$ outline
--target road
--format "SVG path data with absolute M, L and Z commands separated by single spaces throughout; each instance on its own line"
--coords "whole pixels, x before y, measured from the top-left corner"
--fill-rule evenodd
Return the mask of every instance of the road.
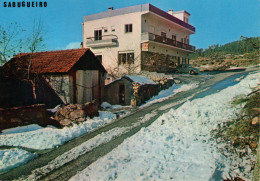
M 200 87 L 184 92 L 179 92 L 174 96 L 161 102 L 139 109 L 140 108 L 135 109 L 132 113 L 122 118 L 117 119 L 116 121 L 84 135 L 68 142 L 60 147 L 50 150 L 46 150 L 40 153 L 39 157 L 21 166 L 1 175 L 0 176 L 1 180 L 6 180 L 21 179 L 21 176 L 25 176 L 30 175 L 32 171 L 36 169 L 44 166 L 62 154 L 76 147 L 102 133 L 102 132 L 106 132 L 114 128 L 130 127 L 134 124 L 139 122 L 145 115 L 153 113 L 151 114 L 155 115 L 148 120 L 142 124 L 140 124 L 127 132 L 119 136 L 114 138 L 110 141 L 97 147 L 60 167 L 55 169 L 47 174 L 41 173 L 37 173 L 39 180 L 67 180 L 85 168 L 89 165 L 94 162 L 99 158 L 105 155 L 115 148 L 120 144 L 127 138 L 133 135 L 138 132 L 141 128 L 149 126 L 153 122 L 161 115 L 171 109 L 176 109 L 182 105 L 186 101 L 196 96 L 198 97 L 201 93 L 211 90 L 210 88 L 213 87 L 217 83 L 222 81 L 232 75 L 237 76 L 241 76 L 248 73 L 248 72 L 253 70 L 249 70 L 242 73 L 227 73 L 217 74 L 210 78 L 205 78 L 205 76 L 180 76 L 177 78 L 183 82 L 188 83 L 190 80 L 200 82 Z

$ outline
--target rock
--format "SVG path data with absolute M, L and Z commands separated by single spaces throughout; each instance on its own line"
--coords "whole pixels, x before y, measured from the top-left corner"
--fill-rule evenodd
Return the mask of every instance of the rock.
M 73 104 L 71 104 L 70 107 L 72 109 L 77 109 L 77 105 Z
M 63 117 L 64 115 L 64 117 L 70 113 L 70 110 L 66 108 L 65 109 L 61 109 L 59 112 Z
M 80 104 L 75 105 L 77 106 L 77 109 L 82 109 L 83 106 Z
M 254 119 L 253 117 L 252 124 L 253 125 L 259 125 L 260 124 L 259 121 L 259 117 L 255 117 Z
M 77 122 L 84 122 L 85 120 L 85 118 L 81 118 L 77 119 Z
M 82 118 L 86 116 L 85 112 L 83 111 L 85 110 L 81 110 L 77 109 L 78 110 L 74 110 L 74 111 L 70 113 L 70 119 L 75 120 L 79 118 Z
M 65 117 L 61 115 L 57 112 L 54 117 L 55 120 L 60 121 L 64 119 Z
M 64 126 L 62 127 L 72 125 L 72 121 L 69 120 L 69 119 L 65 119 L 60 121 L 61 126 Z
M 89 102 L 84 104 L 83 109 L 87 117 L 88 115 L 91 119 L 92 118 L 96 116 L 99 116 L 98 108 L 99 106 L 97 101 L 95 100 L 91 102 Z

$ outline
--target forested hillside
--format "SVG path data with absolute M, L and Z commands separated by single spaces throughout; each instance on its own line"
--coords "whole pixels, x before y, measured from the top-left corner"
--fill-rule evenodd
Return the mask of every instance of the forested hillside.
M 203 70 L 204 68 L 208 70 L 223 70 L 227 69 L 231 67 L 245 67 L 253 65 L 258 65 L 260 62 L 260 50 L 259 52 L 260 44 L 260 37 L 253 37 L 249 38 L 241 36 L 240 40 L 228 43 L 224 45 L 217 45 L 219 44 L 212 45 L 205 49 L 197 49 L 194 54 L 190 55 L 191 61 L 191 65 L 201 68 Z
M 217 45 L 219 44 L 212 45 L 205 49 L 200 48 L 196 50 L 196 52 L 192 55 L 191 56 L 192 59 L 194 59 L 198 57 L 211 57 L 220 56 L 228 54 L 239 55 L 246 53 L 252 53 L 258 51 L 259 51 L 260 45 L 260 37 L 253 37 L 249 38 L 241 36 L 240 39 L 240 40 L 228 43 L 224 45 Z

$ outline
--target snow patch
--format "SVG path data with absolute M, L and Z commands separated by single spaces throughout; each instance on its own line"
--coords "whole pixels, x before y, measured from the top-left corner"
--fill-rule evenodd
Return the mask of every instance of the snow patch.
M 224 157 L 217 149 L 226 145 L 218 144 L 211 136 L 211 131 L 217 128 L 217 125 L 234 118 L 238 115 L 241 110 L 241 106 L 233 106 L 231 103 L 236 96 L 243 94 L 247 94 L 251 92 L 251 88 L 259 83 L 260 73 L 249 75 L 239 83 L 214 94 L 201 98 L 186 102 L 176 110 L 172 109 L 161 116 L 147 128 L 142 128 L 138 133 L 127 139 L 110 153 L 99 159 L 81 172 L 74 176 L 70 180 L 156 180 L 175 180 L 177 181 L 190 180 L 198 181 L 203 180 L 214 180 L 214 174 L 219 173 L 222 178 L 233 176 L 239 176 L 251 180 L 253 174 L 246 173 L 237 167 L 241 164 L 248 164 L 246 160 L 238 161 L 235 155 L 231 155 L 231 158 Z M 251 154 L 251 159 L 255 159 Z
M 111 107 L 112 105 L 110 103 L 106 102 L 102 102 L 101 106 L 100 104 L 101 108 L 102 108 L 106 109 Z
M 3 130 L 1 134 L 0 135 L 13 134 L 17 133 L 21 133 L 33 131 L 41 129 L 42 129 L 44 128 L 36 124 L 32 124 L 30 125 L 24 126 L 14 127 L 16 128 L 11 128 Z
M 16 149 L 10 149 L 0 150 L 0 173 L 3 172 L 5 172 L 26 162 L 36 157 L 38 155 L 28 152 L 24 150 L 15 148 Z
M 11 133 L 7 129 L 2 131 L 11 134 L 0 134 L 0 146 L 19 146 L 36 149 L 42 150 L 52 148 L 59 146 L 72 139 L 80 136 L 99 127 L 112 122 L 116 117 L 116 115 L 108 112 L 99 111 L 100 117 L 95 117 L 92 119 L 87 118 L 87 121 L 77 125 L 75 124 L 71 127 L 64 127 L 63 129 L 59 129 L 51 127 L 42 128 L 38 127 L 39 129 L 31 130 L 27 132 Z M 17 128 L 18 130 L 22 130 L 21 128 Z M 31 127 L 36 127 L 38 126 L 28 126 Z
M 127 75 L 126 77 L 130 78 L 134 82 L 138 83 L 142 85 L 147 84 L 157 84 L 149 78 L 145 76 L 137 75 Z
M 174 84 L 169 88 L 165 90 L 160 91 L 159 94 L 149 99 L 144 105 L 140 106 L 140 108 L 146 107 L 152 104 L 159 102 L 161 102 L 171 97 L 180 92 L 187 91 L 198 87 L 198 84 L 196 83 L 192 84 L 186 84 L 182 85 L 180 84 L 178 85 Z

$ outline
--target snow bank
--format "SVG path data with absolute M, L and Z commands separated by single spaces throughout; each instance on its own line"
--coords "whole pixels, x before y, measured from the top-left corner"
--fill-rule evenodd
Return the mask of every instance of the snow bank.
M 16 128 L 11 128 L 3 130 L 1 134 L 3 135 L 7 134 L 11 134 L 20 133 L 33 131 L 44 128 L 36 124 L 32 124 L 30 125 L 24 126 L 14 127 Z
M 101 106 L 100 104 L 101 108 L 105 108 L 106 109 L 111 107 L 112 105 L 110 103 L 106 102 L 102 102 Z
M 142 84 L 140 85 L 149 84 L 157 84 L 149 78 L 145 76 L 137 75 L 127 75 L 126 77 L 130 78 L 132 80 L 137 83 Z
M 72 149 L 59 156 L 55 159 L 50 162 L 46 165 L 40 168 L 38 168 L 32 171 L 32 174 L 22 180 L 29 180 L 27 181 L 33 180 L 37 180 L 41 178 L 42 176 L 46 175 L 52 171 L 53 170 L 58 168 L 71 161 L 76 159 L 80 156 L 86 153 L 103 144 L 107 143 L 113 139 L 120 136 L 121 135 L 144 123 L 149 120 L 157 114 L 153 112 L 149 114 L 148 114 L 143 117 L 140 118 L 138 122 L 134 123 L 130 126 L 126 127 L 118 127 L 113 129 L 106 132 L 104 132 L 96 136 L 91 139 Z
M 119 135 L 123 134 L 131 129 L 131 127 L 124 127 L 120 128 L 115 128 L 109 131 L 105 132 L 104 132 L 89 140 L 74 148 L 67 152 L 66 152 L 50 162 L 45 166 L 37 169 L 33 170 L 31 175 L 30 175 L 25 179 L 23 180 L 37 180 L 41 178 L 42 176 L 47 174 L 53 170 L 58 168 L 67 163 L 79 157 L 79 156 L 84 154 L 97 147 L 100 145 L 108 142 L 115 137 L 119 136 Z
M 99 159 L 84 170 L 69 180 L 165 180 L 174 180 L 178 181 L 189 180 L 197 181 L 206 180 L 215 180 L 216 175 L 220 173 L 220 178 L 239 176 L 247 179 L 251 179 L 252 175 L 246 173 L 248 170 L 243 171 L 238 169 L 239 164 L 248 163 L 242 160 L 233 162 L 230 160 L 237 160 L 235 155 L 231 158 L 225 158 L 222 154 L 218 152 L 218 148 L 226 145 L 217 144 L 211 136 L 211 130 L 217 129 L 217 125 L 229 120 L 235 118 L 241 109 L 239 106 L 234 107 L 231 103 L 235 96 L 251 92 L 250 87 L 256 86 L 259 81 L 260 73 L 249 75 L 238 84 L 227 88 L 215 94 L 191 101 L 186 102 L 182 106 L 175 110 L 172 109 L 158 118 L 151 126 L 141 129 L 138 133 L 127 139 L 110 153 Z M 250 158 L 254 159 L 252 154 Z
M 29 148 L 44 150 L 43 149 L 53 148 L 57 146 L 61 145 L 70 140 L 74 138 L 82 135 L 92 130 L 109 123 L 116 118 L 116 115 L 112 113 L 99 111 L 100 117 L 96 117 L 92 119 L 87 119 L 87 121 L 77 125 L 76 124 L 71 127 L 65 127 L 62 129 L 57 129 L 53 127 L 40 128 L 35 130 L 16 128 L 19 130 L 26 130 L 26 132 L 15 133 L 15 130 L 12 134 L 9 130 L 3 130 L 4 133 L 0 135 L 0 146 L 6 145 L 7 146 L 21 146 Z M 32 125 L 28 127 L 36 127 Z
M 197 85 L 199 84 L 193 83 L 195 84 L 183 84 L 185 85 L 177 84 L 179 85 L 174 84 L 169 88 L 165 90 L 160 91 L 159 94 L 151 98 L 147 101 L 146 102 L 144 105 L 140 106 L 140 108 L 146 107 L 152 104 L 159 102 L 161 102 L 169 98 L 170 97 L 174 96 L 175 94 L 183 91 L 187 91 L 191 89 L 193 89 L 199 86 Z
M 25 162 L 29 161 L 29 160 L 34 158 L 38 155 L 37 154 L 33 154 L 28 152 L 27 151 L 15 148 L 16 149 L 12 149 L 0 150 L 0 173 L 3 172 L 10 170 L 10 169 L 18 166 L 24 163 Z

